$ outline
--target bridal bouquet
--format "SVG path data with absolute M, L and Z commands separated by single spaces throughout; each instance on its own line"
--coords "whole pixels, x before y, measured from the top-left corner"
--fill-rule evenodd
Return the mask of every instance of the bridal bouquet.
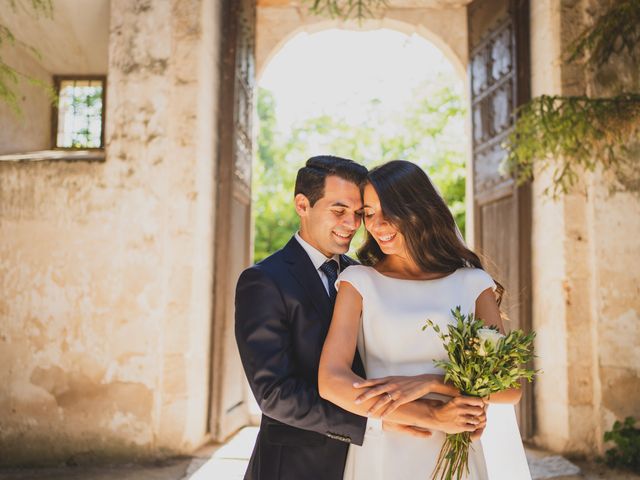
M 444 343 L 448 356 L 448 360 L 435 360 L 433 364 L 445 370 L 445 380 L 460 390 L 463 395 L 479 397 L 485 397 L 509 388 L 520 388 L 519 380 L 525 378 L 530 382 L 536 372 L 524 366 L 533 358 L 532 346 L 535 333 L 524 334 L 521 330 L 513 330 L 506 336 L 501 334 L 496 327 L 486 327 L 481 319 L 475 318 L 473 314 L 465 316 L 458 305 L 452 312 L 455 322 L 447 326 L 448 332 L 444 333 L 429 319 L 421 329 L 433 328 Z M 456 434 L 447 434 L 432 476 L 432 480 L 460 480 L 468 469 L 468 457 L 470 445 L 470 431 Z

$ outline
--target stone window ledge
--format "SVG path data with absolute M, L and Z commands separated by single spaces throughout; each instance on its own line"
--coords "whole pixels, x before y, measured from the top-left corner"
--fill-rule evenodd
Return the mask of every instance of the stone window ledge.
M 102 162 L 106 159 L 104 150 L 44 150 L 24 153 L 0 155 L 0 162 L 24 162 L 47 161 L 69 161 L 73 162 L 77 161 L 92 162 Z

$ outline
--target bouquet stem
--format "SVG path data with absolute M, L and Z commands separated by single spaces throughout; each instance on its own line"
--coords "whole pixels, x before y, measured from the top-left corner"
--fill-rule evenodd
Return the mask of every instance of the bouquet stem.
M 464 432 L 456 434 L 447 434 L 443 445 L 440 451 L 432 477 L 432 480 L 462 480 L 464 473 L 469 474 L 468 464 L 469 450 L 471 446 L 470 432 Z

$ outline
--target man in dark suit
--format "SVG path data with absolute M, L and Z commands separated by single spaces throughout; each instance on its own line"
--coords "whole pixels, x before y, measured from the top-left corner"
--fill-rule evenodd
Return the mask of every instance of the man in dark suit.
M 317 479 L 321 480 L 342 479 L 349 442 L 362 444 L 367 418 L 352 414 L 319 397 L 317 385 L 319 359 L 332 315 L 337 273 L 355 262 L 346 256 L 351 241 L 361 222 L 360 211 L 362 207 L 361 187 L 367 176 L 366 168 L 352 161 L 335 157 L 312 157 L 298 173 L 295 189 L 295 207 L 300 219 L 300 230 L 282 249 L 243 272 L 238 281 L 236 293 L 236 337 L 244 368 L 254 395 L 263 413 L 257 440 L 245 478 L 253 480 Z M 361 362 L 356 361 L 354 366 L 357 373 L 363 375 Z
M 295 188 L 295 209 L 300 218 L 300 230 L 282 249 L 243 272 L 238 281 L 236 293 L 236 338 L 244 369 L 253 393 L 263 413 L 259 432 L 245 477 L 249 480 L 342 480 L 349 443 L 362 445 L 367 419 L 348 412 L 320 397 L 317 385 L 319 360 L 330 322 L 336 294 L 334 283 L 340 271 L 355 262 L 345 255 L 352 239 L 361 223 L 362 189 L 368 170 L 352 161 L 330 156 L 312 157 L 298 173 Z M 417 426 L 416 432 L 409 431 L 414 427 L 388 424 L 390 428 L 424 436 L 432 410 L 420 401 L 399 408 L 393 421 Z M 354 372 L 364 377 L 362 363 L 356 353 Z

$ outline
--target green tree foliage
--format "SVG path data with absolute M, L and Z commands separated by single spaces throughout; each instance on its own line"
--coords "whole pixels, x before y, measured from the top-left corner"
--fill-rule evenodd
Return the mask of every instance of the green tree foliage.
M 278 131 L 275 114 L 275 103 L 272 93 L 259 88 L 257 102 L 259 124 L 257 157 L 254 166 L 253 191 L 255 232 L 254 247 L 254 260 L 258 261 L 282 247 L 298 227 L 298 219 L 293 206 L 293 192 L 296 172 L 311 155 L 330 154 L 353 159 L 370 168 L 389 160 L 404 159 L 419 164 L 427 171 L 449 205 L 463 234 L 465 226 L 465 141 L 459 136 L 463 133 L 464 109 L 462 99 L 442 80 L 434 83 L 440 87 L 426 85 L 416 90 L 412 103 L 395 118 L 388 118 L 388 114 L 375 99 L 370 102 L 365 121 L 357 125 L 350 124 L 344 119 L 321 114 L 297 124 L 285 135 Z M 360 244 L 362 232 L 353 241 L 354 248 Z
M 278 135 L 276 130 L 275 107 L 274 98 L 268 90 L 260 89 L 258 93 L 257 106 L 259 125 L 257 158 L 253 170 L 253 211 L 255 228 L 254 233 L 254 261 L 259 261 L 283 246 L 298 227 L 298 219 L 293 206 L 293 194 L 296 171 L 302 161 L 294 162 L 289 160 L 295 149 L 290 141 L 283 141 Z

